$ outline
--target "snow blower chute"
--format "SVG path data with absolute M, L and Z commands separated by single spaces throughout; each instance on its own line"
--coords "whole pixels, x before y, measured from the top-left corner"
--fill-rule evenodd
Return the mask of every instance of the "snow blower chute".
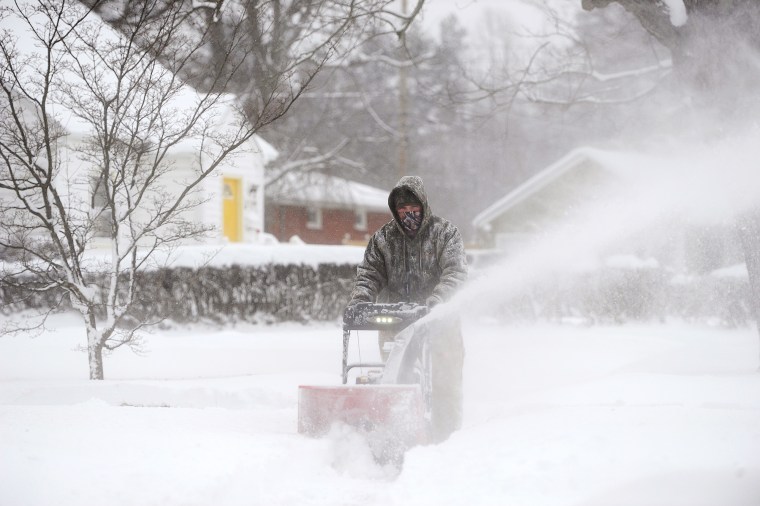
M 417 444 L 426 443 L 430 424 L 431 380 L 431 367 L 426 326 L 414 324 L 429 312 L 427 307 L 408 303 L 384 304 L 361 303 L 346 309 L 343 320 L 342 385 L 328 386 L 299 386 L 298 432 L 313 437 L 321 437 L 328 433 L 334 424 L 341 423 L 348 425 L 365 434 L 370 443 L 379 442 L 384 451 L 398 452 Z M 349 349 L 352 331 L 371 330 L 396 332 L 393 347 L 386 362 L 349 362 Z M 368 374 L 356 377 L 356 384 L 348 385 L 349 371 L 356 368 L 369 369 Z

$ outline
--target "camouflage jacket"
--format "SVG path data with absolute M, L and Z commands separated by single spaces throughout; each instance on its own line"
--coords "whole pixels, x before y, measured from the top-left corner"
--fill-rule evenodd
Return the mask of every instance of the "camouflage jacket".
M 463 242 L 457 228 L 447 220 L 432 214 L 421 178 L 413 176 L 402 177 L 389 195 L 388 202 L 394 219 L 380 228 L 370 239 L 362 263 L 358 266 L 356 280 L 349 305 L 361 302 L 414 302 L 431 306 L 447 300 L 467 278 L 467 268 Z M 395 210 L 394 195 L 404 187 L 415 194 L 422 204 L 423 220 L 419 230 L 413 239 L 404 232 Z

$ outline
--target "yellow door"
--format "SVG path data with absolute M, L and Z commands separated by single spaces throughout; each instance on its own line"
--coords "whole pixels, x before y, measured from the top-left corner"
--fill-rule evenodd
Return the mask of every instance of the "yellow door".
M 223 180 L 223 190 L 222 194 L 223 202 L 223 235 L 231 242 L 240 242 L 242 239 L 242 203 L 241 180 L 238 178 L 229 178 L 225 177 Z

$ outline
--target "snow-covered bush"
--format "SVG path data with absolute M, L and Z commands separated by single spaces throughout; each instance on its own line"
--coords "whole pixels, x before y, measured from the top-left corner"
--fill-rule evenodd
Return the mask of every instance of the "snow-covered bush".
M 184 323 L 203 321 L 226 323 L 245 321 L 303 321 L 336 319 L 345 308 L 353 283 L 356 266 L 348 264 L 321 264 L 317 266 L 298 264 L 271 264 L 263 266 L 204 267 L 195 269 L 186 267 L 168 268 L 139 272 L 136 287 L 135 302 L 129 314 L 132 323 L 147 323 L 168 320 Z M 0 291 L 3 312 L 31 309 L 68 308 L 69 304 L 59 304 L 63 294 L 54 292 L 30 292 L 8 286 L 1 286 Z
M 355 273 L 355 266 L 349 265 L 322 264 L 315 266 L 289 264 L 285 265 L 216 267 L 164 269 L 141 274 L 137 299 L 132 316 L 142 321 L 160 318 L 167 318 L 179 322 L 191 322 L 205 320 L 223 322 L 248 321 L 302 321 L 335 319 L 341 314 L 347 302 Z

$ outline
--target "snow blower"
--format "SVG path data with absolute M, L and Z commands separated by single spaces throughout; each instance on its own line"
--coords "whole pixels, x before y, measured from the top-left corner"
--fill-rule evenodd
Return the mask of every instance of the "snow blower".
M 426 339 L 420 335 L 420 327 L 414 324 L 429 312 L 427 307 L 409 303 L 383 304 L 361 303 L 346 309 L 343 319 L 342 385 L 328 386 L 299 386 L 298 432 L 311 437 L 321 437 L 327 434 L 336 423 L 346 424 L 365 436 L 377 460 L 397 459 L 408 447 L 427 442 L 430 419 L 431 384 L 430 357 Z M 388 360 L 384 362 L 349 362 L 349 350 L 352 332 L 361 330 L 397 332 Z M 354 384 L 348 384 L 349 371 L 356 368 L 368 369 L 368 373 L 357 376 Z

